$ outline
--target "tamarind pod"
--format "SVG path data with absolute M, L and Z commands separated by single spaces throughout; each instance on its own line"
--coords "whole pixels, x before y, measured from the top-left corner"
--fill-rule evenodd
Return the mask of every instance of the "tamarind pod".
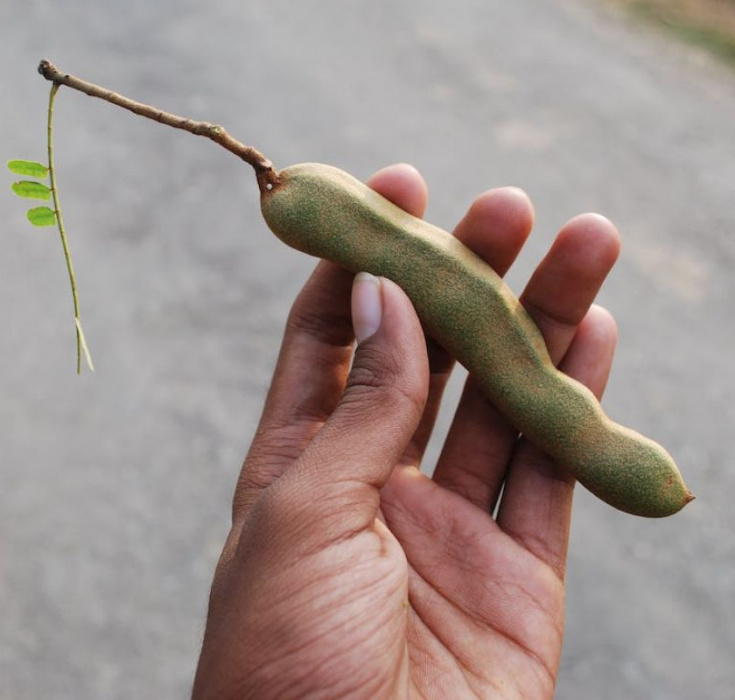
M 661 517 L 676 513 L 693 498 L 672 458 L 661 445 L 609 419 L 590 390 L 555 368 L 549 356 L 542 335 L 517 298 L 493 269 L 452 235 L 405 212 L 345 172 L 322 164 L 299 164 L 280 171 L 270 188 L 261 188 L 261 210 L 268 226 L 284 243 L 303 252 L 332 261 L 355 272 L 365 271 L 394 280 L 409 296 L 427 332 L 448 351 L 473 375 L 481 388 L 517 430 L 566 469 L 592 493 L 619 510 L 642 516 Z

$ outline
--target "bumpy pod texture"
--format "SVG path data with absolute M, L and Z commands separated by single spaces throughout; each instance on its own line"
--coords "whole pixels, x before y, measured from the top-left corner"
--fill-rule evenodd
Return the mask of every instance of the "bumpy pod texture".
M 262 194 L 261 205 L 264 217 L 271 230 L 289 246 L 314 256 L 331 260 L 353 271 L 365 271 L 394 280 L 407 293 L 428 333 L 468 369 L 488 396 L 519 431 L 568 470 L 590 491 L 617 509 L 641 516 L 660 517 L 675 513 L 692 499 L 672 458 L 659 444 L 610 420 L 589 390 L 553 367 L 540 332 L 513 293 L 490 266 L 448 233 L 408 214 L 342 170 L 319 164 L 300 164 L 278 172 L 278 185 Z

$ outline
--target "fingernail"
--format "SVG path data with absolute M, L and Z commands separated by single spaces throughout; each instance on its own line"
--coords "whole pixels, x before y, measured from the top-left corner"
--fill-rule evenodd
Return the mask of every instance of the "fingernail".
M 379 329 L 382 319 L 382 298 L 380 280 L 371 274 L 365 272 L 361 272 L 356 275 L 353 283 L 351 303 L 353 326 L 358 344 L 371 336 Z

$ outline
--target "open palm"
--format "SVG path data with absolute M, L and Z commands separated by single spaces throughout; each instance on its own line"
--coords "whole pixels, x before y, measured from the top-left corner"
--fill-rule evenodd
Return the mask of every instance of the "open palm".
M 233 526 L 215 575 L 206 632 L 194 690 L 195 698 L 549 698 L 553 693 L 561 650 L 564 618 L 564 575 L 574 480 L 524 440 L 480 393 L 469 377 L 432 478 L 418 470 L 453 362 L 443 350 L 426 340 L 408 299 L 394 283 L 358 276 L 350 299 L 353 275 L 322 261 L 293 306 L 266 406 L 234 496 Z M 600 396 L 608 375 L 615 344 L 615 325 L 608 313 L 590 305 L 618 254 L 619 240 L 613 225 L 597 215 L 582 215 L 564 226 L 521 297 L 543 334 L 553 360 Z M 533 210 L 525 194 L 506 187 L 478 197 L 454 233 L 503 275 L 515 258 L 532 228 Z M 417 173 L 405 165 L 378 172 L 370 185 L 410 213 L 423 215 L 427 190 Z M 360 342 L 355 354 L 353 326 Z

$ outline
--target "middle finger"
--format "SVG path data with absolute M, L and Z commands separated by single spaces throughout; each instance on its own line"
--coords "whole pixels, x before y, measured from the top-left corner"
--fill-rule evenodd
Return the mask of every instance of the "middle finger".
M 504 187 L 488 191 L 478 197 L 454 230 L 454 236 L 493 267 L 499 275 L 503 276 L 515 259 L 531 231 L 534 217 L 533 207 L 527 195 L 516 187 Z M 430 388 L 426 407 L 420 424 L 404 455 L 403 463 L 418 466 L 424 453 L 438 413 L 443 393 L 454 365 L 454 360 L 447 352 L 431 339 L 427 338 L 430 373 Z

